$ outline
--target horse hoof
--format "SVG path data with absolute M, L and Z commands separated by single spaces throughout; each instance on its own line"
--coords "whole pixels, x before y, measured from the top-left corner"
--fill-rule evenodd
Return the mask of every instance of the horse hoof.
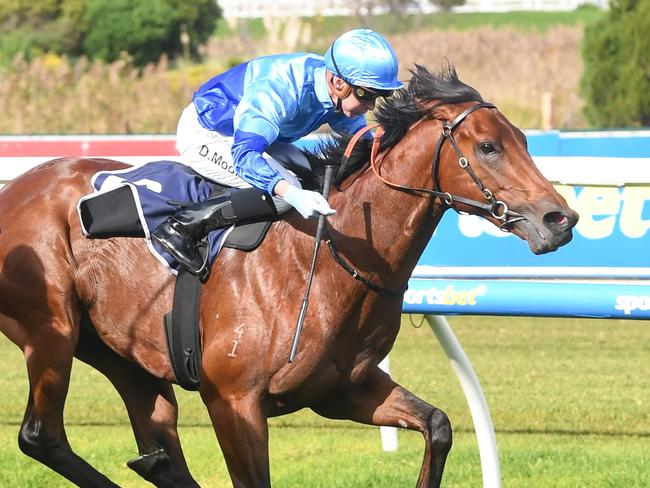
M 133 460 L 127 462 L 127 466 L 139 475 L 159 488 L 201 488 L 196 481 L 189 476 L 179 473 L 173 465 L 168 455 L 162 448 L 151 453 L 144 454 Z

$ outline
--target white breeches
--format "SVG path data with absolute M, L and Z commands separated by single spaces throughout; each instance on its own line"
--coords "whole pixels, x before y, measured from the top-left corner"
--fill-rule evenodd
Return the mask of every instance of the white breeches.
M 223 185 L 239 188 L 247 188 L 252 186 L 236 174 L 231 152 L 233 138 L 229 136 L 224 136 L 215 131 L 208 130 L 200 125 L 194 104 L 190 103 L 183 111 L 178 123 L 176 145 L 181 157 L 181 162 L 189 166 L 195 171 L 204 177 Z M 281 160 L 283 156 L 288 157 L 302 165 L 308 168 L 309 164 L 306 158 L 298 148 L 291 143 L 274 143 L 263 155 L 269 165 L 278 171 L 288 182 L 297 187 L 302 187 L 295 175 L 284 167 L 273 156 Z M 281 197 L 273 196 L 274 202 L 279 213 L 287 211 L 290 207 Z

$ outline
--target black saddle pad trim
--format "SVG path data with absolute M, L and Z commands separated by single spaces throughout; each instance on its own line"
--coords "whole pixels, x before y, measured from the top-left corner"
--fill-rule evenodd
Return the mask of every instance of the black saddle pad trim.
M 254 223 L 237 226 L 229 233 L 223 245 L 225 247 L 247 251 L 253 251 L 262 243 L 272 223 L 271 221 Z

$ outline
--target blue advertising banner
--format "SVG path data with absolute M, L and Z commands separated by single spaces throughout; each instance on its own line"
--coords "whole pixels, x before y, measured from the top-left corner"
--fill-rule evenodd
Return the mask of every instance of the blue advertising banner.
M 552 253 L 539 256 L 532 254 L 526 243 L 515 236 L 501 232 L 487 220 L 447 211 L 415 269 L 404 299 L 404 311 L 410 313 L 612 317 L 642 319 L 650 319 L 650 131 L 642 131 L 526 132 L 530 151 L 538 167 L 580 216 L 572 242 Z
M 442 280 L 413 278 L 409 282 L 409 288 L 405 294 L 403 312 L 411 313 L 451 315 L 455 314 L 488 315 L 559 316 L 638 319 L 650 319 L 650 286 L 619 283 L 595 282 L 564 282 L 501 280 Z

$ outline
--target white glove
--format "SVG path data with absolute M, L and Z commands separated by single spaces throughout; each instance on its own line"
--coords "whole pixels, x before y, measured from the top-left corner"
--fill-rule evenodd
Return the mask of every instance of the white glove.
M 326 199 L 318 192 L 301 189 L 290 184 L 283 195 L 283 199 L 297 210 L 304 218 L 317 217 L 322 214 L 327 216 L 335 214 L 336 211 L 330 207 Z

